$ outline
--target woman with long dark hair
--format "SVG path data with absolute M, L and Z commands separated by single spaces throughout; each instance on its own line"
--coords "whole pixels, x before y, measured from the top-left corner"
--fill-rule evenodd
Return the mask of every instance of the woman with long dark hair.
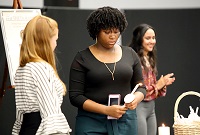
M 157 126 L 155 110 L 155 99 L 166 95 L 166 87 L 171 84 L 175 81 L 175 77 L 173 77 L 174 73 L 170 73 L 164 76 L 162 75 L 157 81 L 156 77 L 158 73 L 157 69 L 157 65 L 156 44 L 156 36 L 155 31 L 153 27 L 147 24 L 139 24 L 133 31 L 133 35 L 131 42 L 129 46 L 133 48 L 138 55 L 140 59 L 141 62 L 144 81 L 147 91 L 146 96 L 143 101 L 139 103 L 138 107 L 136 109 L 138 120 L 138 135 L 156 135 L 157 130 Z

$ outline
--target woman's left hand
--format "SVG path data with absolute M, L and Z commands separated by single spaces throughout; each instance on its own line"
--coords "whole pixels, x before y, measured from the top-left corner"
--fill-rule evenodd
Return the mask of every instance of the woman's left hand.
M 136 108 L 138 104 L 136 100 L 135 99 L 130 103 L 125 103 L 125 107 L 131 110 L 135 109 Z
M 144 98 L 144 97 L 143 93 L 139 92 L 135 92 L 134 95 L 135 95 L 135 99 L 130 103 L 126 103 L 124 104 L 126 108 L 130 109 L 131 110 L 135 109 L 137 107 L 138 103 L 140 103 Z
M 175 80 L 175 77 L 173 77 L 174 75 L 174 73 L 170 73 L 164 76 L 165 82 L 166 87 L 167 86 L 172 84 Z

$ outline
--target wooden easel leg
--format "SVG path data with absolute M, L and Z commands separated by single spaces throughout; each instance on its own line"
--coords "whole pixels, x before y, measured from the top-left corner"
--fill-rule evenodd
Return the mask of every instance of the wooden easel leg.
M 19 0 L 13 0 L 13 9 L 22 9 L 23 8 L 22 5 L 21 1 Z
M 7 60 L 5 63 L 4 72 L 2 86 L 0 89 L 0 107 L 1 107 L 3 99 L 4 93 L 5 95 L 6 88 L 6 84 L 8 76 L 8 67 Z M 23 9 L 22 5 L 20 0 L 13 0 L 13 9 Z M 9 87 L 7 88 L 14 88 L 11 86 Z

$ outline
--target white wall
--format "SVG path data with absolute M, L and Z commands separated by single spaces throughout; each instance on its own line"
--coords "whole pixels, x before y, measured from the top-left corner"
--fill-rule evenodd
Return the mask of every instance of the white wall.
M 42 0 L 20 0 L 22 4 L 23 7 L 32 8 L 42 8 L 44 5 L 44 1 Z M 0 6 L 4 6 L 11 7 L 13 6 L 13 1 L 15 0 L 0 0 Z
M 177 9 L 194 8 L 200 8 L 200 0 L 79 0 L 79 8 L 82 9 L 95 9 L 104 6 L 110 6 L 123 9 Z

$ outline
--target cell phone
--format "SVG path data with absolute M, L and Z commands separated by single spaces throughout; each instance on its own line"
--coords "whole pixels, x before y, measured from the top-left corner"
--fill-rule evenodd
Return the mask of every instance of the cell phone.
M 108 101 L 108 106 L 115 105 L 120 105 L 121 97 L 121 95 L 119 94 L 109 94 Z M 109 116 L 107 116 L 107 119 L 117 119 L 117 118 Z

